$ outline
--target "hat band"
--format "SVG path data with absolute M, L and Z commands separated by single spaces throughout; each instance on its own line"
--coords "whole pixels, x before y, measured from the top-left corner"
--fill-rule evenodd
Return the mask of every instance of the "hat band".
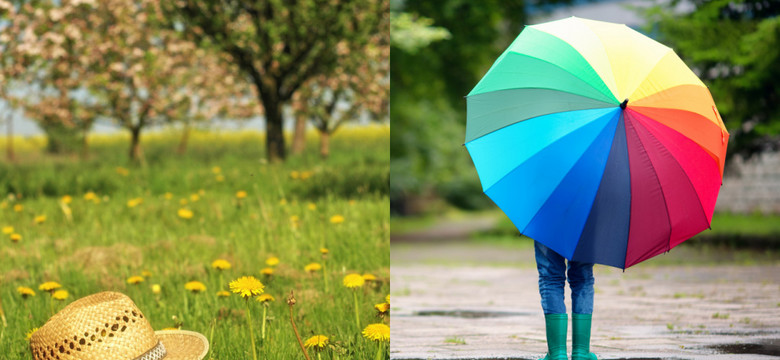
M 142 355 L 132 360 L 160 360 L 166 357 L 167 353 L 165 348 L 162 342 L 158 341 L 157 345 L 153 348 Z

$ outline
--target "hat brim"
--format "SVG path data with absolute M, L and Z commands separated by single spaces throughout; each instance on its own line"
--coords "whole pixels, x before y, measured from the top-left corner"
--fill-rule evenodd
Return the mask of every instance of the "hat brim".
M 201 334 L 196 332 L 183 330 L 162 330 L 155 332 L 156 336 L 163 344 L 167 353 L 165 360 L 200 360 L 204 359 L 209 349 L 209 344 L 207 339 Z

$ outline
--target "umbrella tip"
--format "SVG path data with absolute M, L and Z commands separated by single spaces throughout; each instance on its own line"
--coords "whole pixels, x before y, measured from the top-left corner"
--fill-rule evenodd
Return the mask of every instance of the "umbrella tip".
M 627 97 L 620 105 L 621 109 L 625 110 L 627 106 L 628 101 Z

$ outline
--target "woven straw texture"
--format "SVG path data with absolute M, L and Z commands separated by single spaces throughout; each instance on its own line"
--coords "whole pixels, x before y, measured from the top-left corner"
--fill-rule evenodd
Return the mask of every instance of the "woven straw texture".
M 131 299 L 123 294 L 114 292 L 102 292 L 74 301 L 52 317 L 37 331 L 31 336 L 30 343 L 33 359 L 38 360 L 132 360 L 155 351 L 160 341 L 147 320 Z M 163 359 L 190 359 L 168 350 L 168 355 Z M 168 343 L 166 343 L 158 348 L 166 351 Z M 192 359 L 201 359 L 193 356 L 202 355 L 194 352 Z
M 209 349 L 208 340 L 202 335 L 196 332 L 180 330 L 165 330 L 156 332 L 157 336 L 164 345 L 168 352 L 164 360 L 200 360 L 205 357 Z

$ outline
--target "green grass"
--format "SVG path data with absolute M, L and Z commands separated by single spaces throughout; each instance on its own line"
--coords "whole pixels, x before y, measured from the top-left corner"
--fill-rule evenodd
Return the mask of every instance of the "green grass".
M 236 296 L 218 299 L 215 292 L 226 289 L 229 281 L 248 274 L 259 278 L 275 300 L 267 309 L 266 339 L 260 339 L 262 304 L 250 302 L 258 355 L 262 359 L 303 358 L 292 330 L 286 298 L 292 290 L 296 296 L 295 321 L 304 341 L 312 335 L 327 335 L 333 346 L 322 352 L 322 358 L 373 358 L 379 346 L 360 335 L 365 325 L 389 321 L 378 317 L 373 304 L 382 303 L 389 292 L 389 127 L 344 129 L 333 138 L 331 157 L 325 161 L 318 158 L 315 142 L 310 142 L 307 153 L 277 165 L 263 162 L 262 134 L 249 132 L 231 133 L 195 133 L 185 156 L 174 154 L 178 134 L 162 133 L 143 137 L 146 165 L 134 166 L 127 162 L 127 140 L 125 136 L 91 137 L 91 157 L 85 160 L 43 155 L 41 139 L 19 141 L 20 161 L 16 164 L 0 163 L 0 192 L 10 195 L 0 202 L 0 227 L 12 226 L 23 240 L 13 244 L 7 234 L 0 234 L 0 296 L 8 325 L 0 330 L 0 351 L 5 359 L 31 359 L 25 335 L 32 328 L 42 326 L 51 315 L 49 294 L 38 290 L 39 283 L 56 280 L 71 294 L 65 302 L 54 302 L 55 311 L 83 296 L 105 290 L 120 291 L 131 297 L 156 329 L 174 327 L 201 332 L 212 342 L 208 359 L 252 359 L 251 343 L 247 326 L 245 301 Z M 340 283 L 348 273 L 372 273 L 378 279 L 357 290 L 360 327 L 356 326 L 353 293 Z M 271 255 L 281 259 L 270 278 L 259 273 Z M 202 281 L 208 289 L 202 293 L 189 293 L 183 285 L 190 280 Z M 228 260 L 233 267 L 220 273 L 209 266 L 218 257 Z M 152 275 L 139 285 L 127 284 L 128 277 L 149 271 Z M 17 286 L 33 287 L 38 295 L 25 299 L 16 293 Z M 314 261 L 323 264 L 325 271 L 308 274 L 303 268 Z M 191 210 L 194 216 L 188 220 L 177 215 L 180 209 Z M 84 199 L 89 190 L 97 194 L 100 201 Z M 159 284 L 163 292 L 156 296 L 151 290 L 152 284 Z M 70 195 L 73 201 L 64 208 L 60 198 Z M 242 200 L 234 196 L 241 189 L 249 195 Z M 330 219 L 339 214 L 345 221 L 335 224 Z M 40 225 L 33 220 L 42 214 L 47 217 Z M 141 203 L 131 207 L 130 200 L 141 198 Z M 330 249 L 326 259 L 319 250 Z

